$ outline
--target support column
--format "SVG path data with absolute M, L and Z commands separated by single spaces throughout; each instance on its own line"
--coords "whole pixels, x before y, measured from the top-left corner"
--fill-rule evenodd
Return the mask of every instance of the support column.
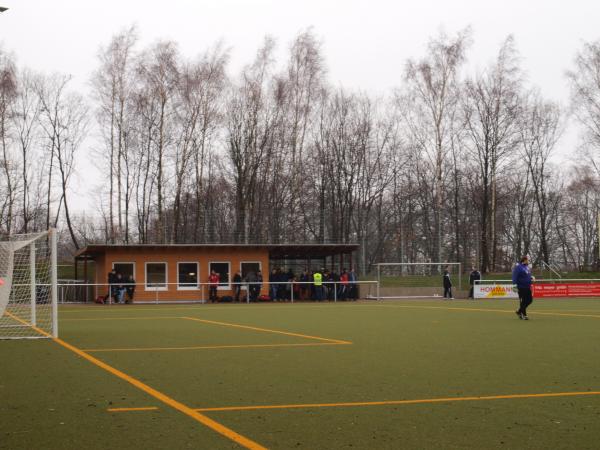
M 36 251 L 35 247 L 37 240 L 35 240 L 29 245 L 30 249 L 30 299 L 31 303 L 30 320 L 31 325 L 35 326 L 37 325 L 36 310 L 36 299 L 37 295 L 36 282 Z
M 51 263 L 51 293 L 52 315 L 52 336 L 57 339 L 58 336 L 58 319 L 57 315 L 58 305 L 57 276 L 57 233 L 56 229 L 51 229 L 49 232 L 50 241 Z
M 87 303 L 89 300 L 89 290 L 87 285 L 88 281 L 88 267 L 87 262 L 88 264 L 87 256 L 83 261 L 84 265 L 83 266 L 83 273 L 84 283 L 86 284 L 85 289 L 85 302 Z

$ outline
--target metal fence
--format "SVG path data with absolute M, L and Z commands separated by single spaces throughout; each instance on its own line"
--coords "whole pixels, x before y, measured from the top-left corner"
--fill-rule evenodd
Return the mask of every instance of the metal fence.
M 209 283 L 122 283 L 117 284 L 99 283 L 86 283 L 75 280 L 58 280 L 58 303 L 84 303 L 99 302 L 111 304 L 119 301 L 139 303 L 207 303 L 211 301 L 211 288 L 216 288 L 216 301 L 230 300 L 248 303 L 270 301 L 290 302 L 303 301 L 351 301 L 361 299 L 379 300 L 379 281 L 336 282 L 324 281 L 319 284 L 312 282 L 261 282 L 223 283 L 216 285 Z M 138 300 L 140 290 L 143 294 Z

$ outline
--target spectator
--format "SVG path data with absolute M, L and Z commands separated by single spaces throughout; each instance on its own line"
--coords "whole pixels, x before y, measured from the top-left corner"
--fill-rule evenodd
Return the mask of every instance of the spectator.
M 128 297 L 129 298 L 128 303 L 133 302 L 135 290 L 136 287 L 135 284 L 136 283 L 134 278 L 133 275 L 129 275 L 128 279 L 127 280 L 126 292 Z
M 240 299 L 242 278 L 239 269 L 235 274 L 232 281 L 233 282 L 234 290 L 234 301 L 239 303 Z
M 323 288 L 323 295 L 324 299 L 330 300 L 333 299 L 333 285 L 329 283 L 333 280 L 329 271 L 330 270 L 325 269 L 321 272 L 322 274 Z
M 278 280 L 278 276 L 277 269 L 273 268 L 269 276 L 269 294 L 272 301 L 276 301 L 278 292 L 278 286 L 277 282 Z
M 309 276 L 308 271 L 305 269 L 302 273 L 299 280 L 300 282 L 300 299 L 302 300 L 306 300 L 310 295 Z
M 108 273 L 107 279 L 108 287 L 108 292 L 104 299 L 104 303 L 108 303 L 106 302 L 110 299 L 108 298 L 112 299 L 111 302 L 114 302 L 116 297 L 116 293 L 114 284 L 116 281 L 116 273 L 115 269 L 112 269 L 112 271 Z
M 470 289 L 469 294 L 469 298 L 474 298 L 474 288 L 475 282 L 481 280 L 481 273 L 474 267 L 472 267 L 472 271 L 469 278 Z
M 290 268 L 286 274 L 285 275 L 285 282 L 286 280 L 285 288 L 285 296 L 286 300 L 291 300 L 292 296 L 292 284 L 294 280 L 295 282 L 295 276 L 291 268 Z
M 220 280 L 220 276 L 213 269 L 208 279 L 209 285 L 209 299 L 211 303 L 218 301 L 217 292 L 217 288 Z
M 322 271 L 316 270 L 313 275 L 313 283 L 315 295 L 315 300 L 319 302 L 323 300 L 323 276 Z
M 248 287 L 247 286 L 248 292 L 248 302 L 252 302 L 256 301 L 257 297 L 256 291 L 258 286 L 256 284 L 258 280 L 257 273 L 251 271 L 246 274 L 245 281 L 247 283 Z
M 262 273 L 259 269 L 256 274 L 256 279 L 253 285 L 252 290 L 252 301 L 257 301 L 258 297 L 260 294 L 262 288 L 263 278 Z
M 358 286 L 357 284 L 358 278 L 355 272 L 354 268 L 350 268 L 350 272 L 348 274 L 349 283 L 349 287 L 350 291 L 349 296 L 350 299 L 355 300 L 358 298 Z
M 341 276 L 340 274 L 340 283 L 339 296 L 338 294 L 339 299 L 343 301 L 347 299 L 349 288 L 349 275 L 346 269 L 347 268 L 343 268 Z
M 115 287 L 116 303 L 124 303 L 125 287 L 123 284 L 123 278 L 120 272 L 116 274 L 115 283 Z
M 450 277 L 449 269 L 449 265 L 444 268 L 443 276 L 444 298 L 453 299 L 452 291 L 451 289 L 452 285 Z
M 285 272 L 280 268 L 279 268 L 277 272 L 277 279 L 278 283 L 277 290 L 278 301 L 284 301 L 286 297 L 286 285 L 287 277 Z
M 301 299 L 302 294 L 301 293 L 301 286 L 302 285 L 298 284 L 298 280 L 296 276 L 293 276 L 290 281 L 291 281 L 292 285 L 293 298 L 296 299 Z

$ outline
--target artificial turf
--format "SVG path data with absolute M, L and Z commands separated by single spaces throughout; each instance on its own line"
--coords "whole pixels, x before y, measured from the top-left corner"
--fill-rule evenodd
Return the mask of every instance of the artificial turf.
M 600 301 L 592 299 L 536 300 L 530 311 L 531 321 L 521 321 L 514 315 L 515 303 L 507 300 L 463 301 L 407 301 L 329 304 L 68 306 L 60 309 L 60 338 L 190 408 L 202 408 L 300 405 L 292 408 L 200 411 L 208 417 L 267 448 L 342 449 L 486 449 L 490 448 L 549 449 L 596 449 L 600 440 L 600 395 L 519 398 L 368 405 L 373 402 L 529 394 L 600 391 Z M 182 448 L 223 449 L 242 447 L 188 416 L 50 340 L 0 342 L 0 449 Z M 155 407 L 149 411 L 109 412 L 108 408 Z M 272 333 L 264 330 L 285 331 L 294 335 Z M 368 403 L 351 407 L 337 403 Z M 254 329 L 229 326 L 225 324 L 250 326 Z

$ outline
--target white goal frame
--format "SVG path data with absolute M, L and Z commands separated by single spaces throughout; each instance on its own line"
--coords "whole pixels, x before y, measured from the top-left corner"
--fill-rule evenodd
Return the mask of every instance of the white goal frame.
M 0 340 L 9 339 L 24 339 L 57 338 L 58 334 L 57 242 L 57 233 L 55 229 L 51 229 L 45 232 L 20 235 L 10 235 L 2 239 L 3 242 L 15 242 L 32 241 L 23 246 L 17 246 L 17 250 L 12 251 L 10 268 L 12 272 L 6 273 L 6 277 L 10 277 L 10 292 L 8 288 L 3 294 L 9 296 L 5 308 L 0 305 Z M 40 302 L 38 298 L 40 291 L 48 294 L 45 302 Z M 17 264 L 13 261 L 14 255 L 21 251 Z M 16 283 L 11 282 L 18 270 L 19 272 Z M 11 329 L 21 329 L 20 333 L 10 333 Z M 18 291 L 25 291 L 24 295 L 19 297 Z M 41 256 L 37 253 L 41 250 L 46 253 Z M 24 282 L 19 282 L 21 278 L 25 278 Z
M 377 269 L 377 281 L 378 291 L 381 283 L 381 267 L 399 267 L 422 266 L 438 266 L 442 267 L 447 266 L 458 266 L 458 290 L 462 290 L 462 263 L 458 262 L 406 262 L 402 263 L 396 262 L 391 262 L 387 263 L 376 263 L 375 265 Z M 378 292 L 377 297 L 380 298 L 379 292 Z

